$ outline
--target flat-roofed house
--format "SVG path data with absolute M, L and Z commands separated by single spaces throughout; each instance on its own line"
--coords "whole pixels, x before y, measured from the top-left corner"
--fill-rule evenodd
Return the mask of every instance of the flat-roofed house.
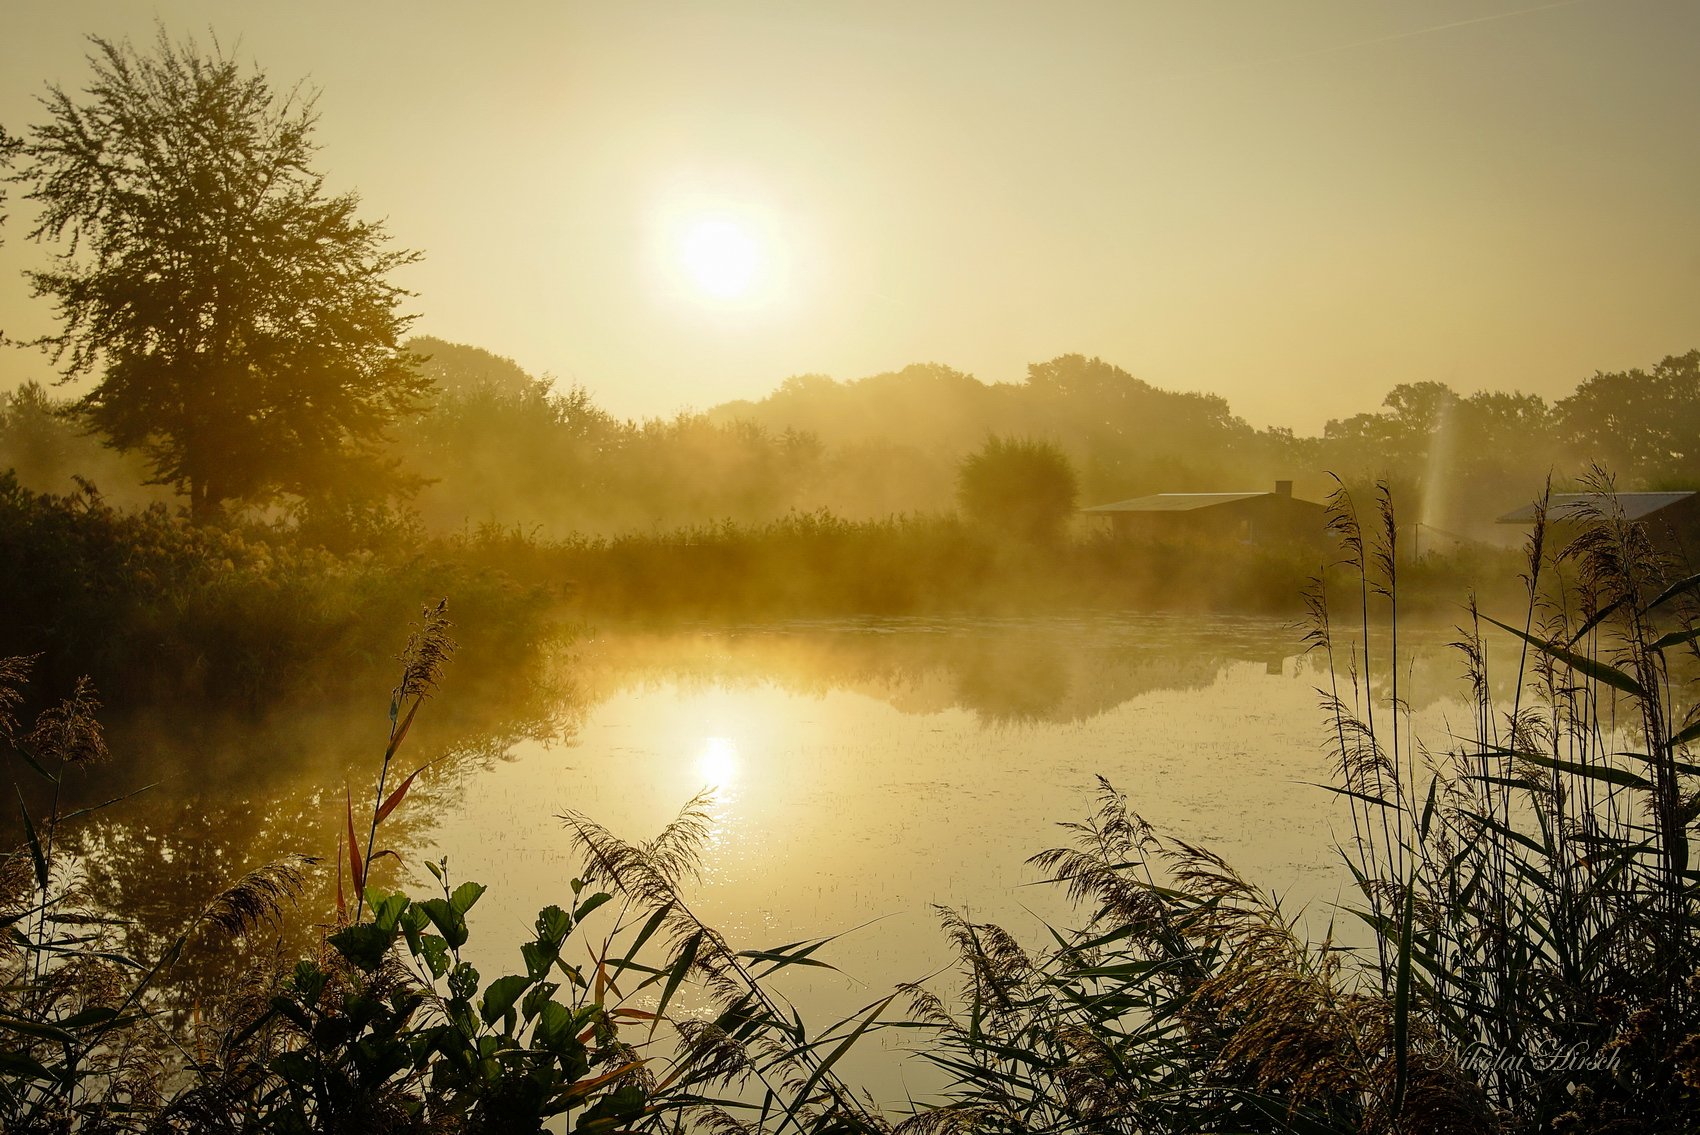
M 1644 526 L 1656 551 L 1700 564 L 1700 491 L 1662 491 L 1658 492 L 1622 492 L 1610 494 L 1574 493 L 1555 493 L 1548 498 L 1547 522 L 1553 536 L 1566 541 L 1580 528 L 1590 503 L 1609 512 L 1614 503 L 1628 520 Z M 1529 527 L 1534 521 L 1537 505 L 1532 503 L 1498 517 L 1496 523 Z
M 1276 481 L 1274 491 L 1245 492 L 1161 493 L 1082 509 L 1083 515 L 1107 517 L 1116 536 L 1138 540 L 1195 539 L 1261 544 L 1314 542 L 1322 539 L 1325 528 L 1325 506 L 1293 497 L 1291 481 Z

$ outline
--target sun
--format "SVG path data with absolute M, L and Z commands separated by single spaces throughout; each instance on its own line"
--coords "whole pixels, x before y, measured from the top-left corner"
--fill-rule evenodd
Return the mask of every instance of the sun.
M 749 224 L 729 216 L 707 216 L 694 219 L 681 226 L 676 245 L 677 262 L 685 277 L 699 293 L 711 299 L 728 301 L 749 298 L 757 291 L 768 259 L 761 240 Z

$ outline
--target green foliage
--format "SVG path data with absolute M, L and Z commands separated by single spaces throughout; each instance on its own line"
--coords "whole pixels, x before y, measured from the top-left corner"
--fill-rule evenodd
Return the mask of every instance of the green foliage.
M 460 953 L 469 936 L 467 917 L 484 888 L 470 883 L 451 889 L 445 866 L 432 865 L 442 883 L 442 896 L 421 902 L 396 894 L 371 894 L 371 920 L 352 923 L 329 936 L 326 958 L 300 961 L 262 1016 L 244 1029 L 265 1042 L 247 1053 L 243 1065 L 202 1069 L 207 1079 L 167 1108 L 167 1115 L 201 1116 L 215 1103 L 232 1109 L 226 1129 L 250 1131 L 352 1131 L 379 1128 L 395 1131 L 539 1132 L 550 1118 L 579 1111 L 576 1130 L 593 1131 L 631 1124 L 650 1107 L 649 1093 L 638 1075 L 643 1065 L 621 1042 L 601 1006 L 585 997 L 590 986 L 581 970 L 562 956 L 570 934 L 608 896 L 586 895 L 571 913 L 553 905 L 538 913 L 534 937 L 521 945 L 525 971 L 485 982 Z
M 0 862 L 0 916 L 0 1119 L 9 1131 L 362 1132 L 537 1132 L 561 1116 L 578 1132 L 679 1129 L 698 1120 L 721 1129 L 822 1132 L 882 1130 L 831 1071 L 838 1059 L 873 1027 L 891 998 L 817 1037 L 808 1037 L 794 1009 L 757 980 L 789 965 L 817 966 L 824 940 L 736 953 L 690 913 L 677 886 L 692 867 L 708 828 L 696 804 L 655 841 L 635 849 L 576 819 L 575 833 L 628 898 L 649 905 L 639 923 L 624 917 L 589 953 L 588 967 L 567 958 L 569 941 L 612 897 L 573 880 L 571 907 L 546 906 L 519 949 L 519 971 L 486 981 L 463 955 L 483 885 L 451 882 L 445 861 L 428 865 L 441 893 L 421 901 L 368 886 L 380 825 L 403 805 L 415 772 L 393 788 L 385 781 L 423 698 L 433 689 L 451 650 L 442 606 L 428 611 L 408 647 L 391 703 L 390 732 L 364 843 L 357 836 L 349 802 L 348 873 L 358 895 L 351 920 L 343 909 L 319 951 L 274 978 L 261 1005 L 211 1006 L 217 1024 L 180 1039 L 151 994 L 200 925 L 239 934 L 268 918 L 299 888 L 299 872 L 286 864 L 255 871 L 215 900 L 150 968 L 137 964 L 82 929 L 108 920 L 73 918 L 53 863 L 57 805 L 43 833 L 24 815 L 28 851 Z M 81 688 L 76 700 L 42 715 L 12 753 L 43 778 L 102 755 L 92 696 Z M 15 742 L 24 664 L 0 661 L 0 735 Z M 692 985 L 709 997 L 714 1013 L 673 1009 Z M 676 948 L 662 958 L 658 946 L 670 936 Z M 741 1088 L 753 1081 L 762 1088 L 754 1100 Z
M 132 1130 L 158 1105 L 171 1075 L 173 1038 L 158 1023 L 157 995 L 188 944 L 211 935 L 227 940 L 280 917 L 282 906 L 301 889 L 303 862 L 292 859 L 262 866 L 210 900 L 184 927 L 167 931 L 164 948 L 155 960 L 139 960 L 122 949 L 118 921 L 86 906 L 79 894 L 79 864 L 65 850 L 67 828 L 98 808 L 64 811 L 61 795 L 68 775 L 105 761 L 107 753 L 91 686 L 81 680 L 70 697 L 40 712 L 26 731 L 16 713 L 24 701 L 30 659 L 0 659 L 0 754 L 17 790 L 25 847 L 0 860 L 0 1129 L 19 1132 Z M 49 805 L 39 820 L 31 814 L 19 780 L 47 788 Z
M 1700 391 L 1700 349 L 1665 358 L 1648 371 L 1637 368 L 1624 372 L 1594 374 L 1554 409 L 1560 433 L 1580 459 L 1612 468 L 1628 479 L 1651 488 L 1692 488 L 1700 471 Z
M 161 490 L 140 487 L 148 474 L 144 464 L 137 456 L 120 454 L 105 445 L 78 422 L 74 408 L 69 402 L 52 397 L 40 384 L 29 380 L 14 390 L 0 395 L 0 466 L 9 466 L 22 485 L 35 491 L 65 493 L 73 491 L 80 482 L 114 488 L 114 502 L 145 506 L 168 495 Z
M 44 680 L 57 691 L 87 673 L 109 699 L 126 704 L 199 702 L 242 709 L 324 695 L 358 672 L 378 677 L 388 662 L 381 626 L 402 624 L 424 596 L 454 593 L 479 628 L 469 648 L 490 661 L 493 680 L 506 677 L 549 632 L 544 591 L 517 583 L 497 561 L 464 544 L 406 544 L 387 552 L 337 555 L 286 530 L 195 525 L 159 506 L 133 513 L 115 509 L 89 488 L 64 497 L 28 492 L 9 474 L 0 474 L 0 572 L 8 581 L 10 601 L 0 609 L 0 651 L 43 654 Z
M 93 373 L 99 380 L 78 407 L 116 448 L 146 452 L 156 480 L 187 494 L 197 520 L 210 518 L 229 500 L 256 500 L 284 491 L 310 500 L 341 484 L 375 484 L 391 473 L 379 447 L 384 427 L 428 390 L 397 343 L 409 320 L 396 311 L 404 293 L 386 277 L 414 256 L 386 249 L 382 225 L 358 220 L 354 195 L 330 196 L 312 167 L 312 100 L 275 94 L 266 80 L 217 50 L 205 55 L 192 43 L 174 44 L 162 31 L 151 55 L 95 37 L 89 63 L 94 74 L 80 101 L 54 86 L 43 101 L 49 118 L 25 139 L 15 175 L 42 210 L 32 236 L 66 246 L 53 268 L 29 273 L 35 294 L 54 300 L 63 329 L 46 340 L 70 377 Z
M 578 814 L 564 817 L 602 891 L 574 881 L 571 902 L 541 911 L 512 971 L 487 980 L 463 956 L 483 889 L 431 864 L 440 892 L 420 900 L 373 886 L 382 826 L 405 802 L 417 774 L 391 774 L 416 713 L 451 651 L 442 606 L 426 612 L 389 703 L 390 734 L 366 816 L 349 796 L 344 852 L 354 896 L 316 953 L 277 977 L 260 1007 L 229 1012 L 211 1045 L 178 1046 L 158 1008 L 162 977 L 199 927 L 237 929 L 274 915 L 291 877 L 264 868 L 218 898 L 151 963 L 125 957 L 71 900 L 58 860 L 64 816 L 24 809 L 24 847 L 0 865 L 0 1121 L 118 1130 L 273 1131 L 535 1131 L 565 1115 L 577 1130 L 875 1132 L 1425 1131 L 1684 1130 L 1700 1079 L 1700 935 L 1692 838 L 1700 818 L 1699 728 L 1683 677 L 1700 665 L 1700 576 L 1673 578 L 1601 483 L 1581 537 L 1557 554 L 1538 523 L 1526 564 L 1528 612 L 1516 621 L 1472 617 L 1458 638 L 1473 696 L 1472 730 L 1432 751 L 1413 735 L 1398 643 L 1403 560 L 1389 491 L 1382 485 L 1366 522 L 1344 488 L 1332 502 L 1331 529 L 1344 542 L 1356 627 L 1335 622 L 1324 583 L 1312 593 L 1309 642 L 1333 661 L 1323 701 L 1351 835 L 1340 846 L 1358 887 L 1359 944 L 1307 941 L 1278 903 L 1209 851 L 1150 829 L 1105 782 L 1095 814 L 1034 862 L 1075 899 L 1081 920 L 1034 950 L 999 928 L 945 911 L 944 925 L 960 957 L 960 988 L 949 995 L 909 987 L 913 1020 L 891 1022 L 889 995 L 815 1033 L 769 980 L 788 966 L 818 966 L 827 938 L 739 951 L 692 912 L 687 893 L 709 830 L 700 799 L 652 841 L 630 845 Z M 920 1056 L 949 1075 L 949 1087 L 901 1121 L 874 1113 L 838 1075 L 841 1060 L 871 1033 L 900 1023 L 921 1032 Z M 47 784 L 102 753 L 87 685 L 25 730 L 17 722 L 23 667 L 0 664 L 0 732 L 21 767 Z M 1527 658 L 1510 707 L 1493 705 L 1479 626 L 1494 624 Z M 858 527 L 815 517 L 810 534 L 832 559 Z M 612 914 L 613 926 L 597 941 L 585 923 Z M 486 546 L 500 559 L 536 545 Z
M 1153 1131 L 1382 1132 L 1687 1131 L 1700 1097 L 1700 891 L 1690 841 L 1700 814 L 1700 768 L 1688 750 L 1695 709 L 1680 702 L 1695 664 L 1697 576 L 1675 582 L 1603 491 L 1582 536 L 1561 554 L 1546 546 L 1538 524 L 1527 562 L 1529 612 L 1510 640 L 1530 645 L 1511 706 L 1493 705 L 1475 608 L 1458 641 L 1474 703 L 1470 731 L 1432 753 L 1412 732 L 1398 643 L 1398 527 L 1384 486 L 1370 522 L 1360 522 L 1349 493 L 1337 494 L 1332 521 L 1357 575 L 1345 582 L 1362 604 L 1349 630 L 1332 621 L 1322 586 L 1313 593 L 1309 642 L 1333 663 L 1323 698 L 1350 835 L 1339 847 L 1356 881 L 1364 945 L 1305 941 L 1276 902 L 1207 850 L 1151 830 L 1105 782 L 1096 815 L 1033 861 L 1073 898 L 1086 921 L 1032 951 L 1001 930 L 946 911 L 945 924 L 960 953 L 963 987 L 954 1002 L 914 989 L 916 1017 L 934 1031 L 920 1053 L 953 1077 L 944 1101 L 904 1124 L 914 1131 Z
M 1078 498 L 1078 480 L 1069 459 L 1053 444 L 1023 439 L 992 437 L 978 450 L 964 458 L 958 470 L 958 502 L 965 515 L 976 524 L 1006 532 L 1029 542 L 1042 543 L 1057 541 L 1074 513 Z

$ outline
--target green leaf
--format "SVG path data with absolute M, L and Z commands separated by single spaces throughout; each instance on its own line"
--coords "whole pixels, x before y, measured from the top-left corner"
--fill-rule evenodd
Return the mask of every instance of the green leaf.
M 572 1013 L 558 1002 L 550 1000 L 541 1006 L 537 1018 L 534 1035 L 535 1042 L 558 1055 L 567 1055 L 578 1047 L 577 1031 Z
M 655 1011 L 659 1015 L 664 1015 L 670 1001 L 694 963 L 705 932 L 699 929 L 682 944 L 668 971 L 667 981 Z
M 521 1012 L 524 1020 L 528 1022 L 537 1017 L 543 1010 L 543 1006 L 552 1000 L 559 987 L 558 983 L 542 982 L 535 985 L 526 993 L 521 1006 Z
M 511 1011 L 532 982 L 530 976 L 510 975 L 496 979 L 485 989 L 480 1006 L 480 1015 L 487 1026 Z
M 558 951 L 551 951 L 546 947 L 536 942 L 527 942 L 521 944 L 521 951 L 528 975 L 533 980 L 538 980 L 547 975 L 558 955 Z
M 458 910 L 447 900 L 436 898 L 419 904 L 450 947 L 456 949 L 465 944 L 468 939 L 468 932 L 462 909 Z
M 797 1112 L 805 1103 L 814 1087 L 875 1022 L 880 1014 L 897 996 L 895 992 L 872 1006 L 867 1014 L 858 1024 L 832 1051 L 823 1061 L 816 1065 L 803 1085 L 792 1097 L 792 1102 L 787 1110 L 786 1117 L 787 1122 L 795 1119 Z
M 67 1029 L 78 1029 L 93 1025 L 105 1025 L 116 1019 L 119 1015 L 117 1010 L 106 1006 L 94 1006 L 85 1009 L 59 1022 L 60 1026 Z
M 1390 1109 L 1391 1114 L 1399 1115 L 1408 1082 L 1410 1027 L 1409 1019 L 1411 996 L 1414 917 L 1414 888 L 1407 884 L 1405 888 L 1403 908 L 1399 933 L 1394 1005 L 1395 1080 Z
M 25 1052 L 0 1051 L 0 1072 L 10 1076 L 23 1076 L 39 1081 L 57 1081 L 59 1077 Z
M 374 923 L 360 923 L 343 929 L 329 936 L 328 942 L 347 960 L 365 973 L 373 973 L 381 966 L 384 958 L 396 937 L 395 928 L 386 929 Z
M 448 972 L 450 964 L 448 945 L 445 939 L 437 935 L 421 935 L 420 952 L 425 959 L 429 969 L 434 978 L 440 980 Z
M 371 908 L 373 923 L 387 931 L 396 931 L 399 927 L 402 915 L 408 910 L 409 901 L 406 895 L 402 893 L 385 894 L 375 892 L 367 898 Z
M 603 1095 L 584 1113 L 580 1116 L 575 1126 L 575 1132 L 591 1133 L 617 1130 L 628 1126 L 630 1121 L 642 1114 L 647 1104 L 645 1095 L 640 1085 L 629 1079 L 614 1091 Z
M 1628 601 L 1624 598 L 1619 598 L 1598 610 L 1581 625 L 1570 637 L 1566 645 L 1573 646 L 1591 631 L 1619 609 Z
M 550 905 L 539 911 L 534 925 L 538 943 L 558 947 L 571 933 L 573 918 L 557 905 Z
M 484 885 L 474 882 L 465 882 L 455 889 L 449 903 L 460 916 L 466 914 L 487 889 Z
M 574 921 L 581 923 L 594 911 L 611 900 L 611 894 L 604 892 L 597 892 L 589 897 L 579 904 L 574 913 Z
M 1561 661 L 1589 677 L 1639 698 L 1646 698 L 1646 693 L 1637 681 L 1629 675 L 1609 665 L 1586 655 L 1570 651 L 1483 614 L 1484 619 L 1522 639 L 1548 655 Z
M 1669 632 L 1653 642 L 1651 646 L 1652 650 L 1659 651 L 1688 642 L 1700 637 L 1700 628 Z
M 1438 785 L 1438 774 L 1431 777 L 1424 808 L 1418 826 L 1419 838 L 1426 839 L 1434 812 Z
M 1315 782 L 1303 782 L 1309 787 L 1315 787 L 1342 796 L 1359 800 L 1376 807 L 1385 808 L 1393 808 L 1393 804 L 1384 798 L 1332 785 Z

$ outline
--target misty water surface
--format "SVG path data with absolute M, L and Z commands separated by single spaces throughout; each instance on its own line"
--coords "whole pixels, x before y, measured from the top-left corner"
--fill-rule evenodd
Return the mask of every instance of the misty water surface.
M 1043 918 L 1067 925 L 1065 904 L 1024 860 L 1067 837 L 1055 824 L 1086 817 L 1101 774 L 1156 826 L 1216 850 L 1324 933 L 1346 881 L 1330 839 L 1350 821 L 1314 783 L 1330 779 L 1317 691 L 1329 675 L 1281 619 L 1095 615 L 1018 620 L 891 620 L 586 633 L 512 712 L 493 716 L 483 737 L 463 714 L 469 676 L 453 672 L 425 711 L 402 767 L 453 749 L 423 777 L 379 839 L 403 859 L 388 879 L 423 893 L 433 885 L 422 864 L 446 855 L 452 876 L 490 885 L 474 916 L 470 956 L 487 977 L 517 968 L 516 948 L 539 906 L 564 901 L 582 866 L 559 816 L 574 809 L 633 842 L 651 838 L 696 792 L 709 790 L 715 826 L 692 907 L 741 949 L 851 931 L 822 955 L 843 970 L 785 982 L 808 1018 L 823 1023 L 950 964 L 932 904 L 949 904 L 1040 944 Z M 192 753 L 132 731 L 132 744 L 153 746 L 142 766 L 164 771 L 161 786 L 108 812 L 86 832 L 97 892 L 110 910 L 145 923 L 135 947 L 144 952 L 236 873 L 288 851 L 335 858 L 348 785 L 360 810 L 381 753 L 383 690 L 373 712 L 315 724 L 312 744 L 277 724 L 269 736 L 199 738 Z M 1404 690 L 1436 745 L 1460 688 L 1444 628 L 1404 639 L 1415 651 Z M 292 944 L 308 941 L 334 904 L 328 863 L 302 905 Z M 874 1048 L 850 1071 L 895 1099 L 906 1085 Z M 218 982 L 219 960 L 208 959 L 185 980 Z

